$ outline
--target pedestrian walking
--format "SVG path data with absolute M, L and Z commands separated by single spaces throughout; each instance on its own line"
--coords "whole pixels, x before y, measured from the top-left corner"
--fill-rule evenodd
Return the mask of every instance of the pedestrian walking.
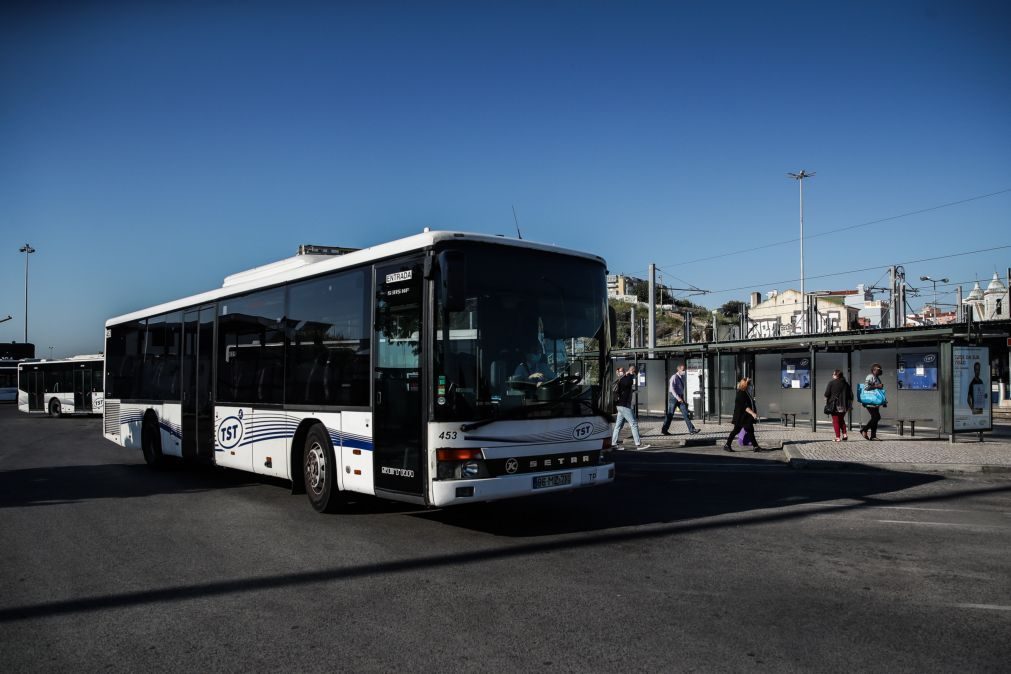
M 754 421 L 758 419 L 755 402 L 749 392 L 750 379 L 745 377 L 738 382 L 734 410 L 732 419 L 733 429 L 730 433 L 723 448 L 727 452 L 735 452 L 732 443 L 739 432 L 743 429 L 745 433 L 745 441 L 751 444 L 755 452 L 762 451 L 754 434 Z
M 690 434 L 696 434 L 700 432 L 692 423 L 686 401 L 686 369 L 684 363 L 678 363 L 675 374 L 669 379 L 668 392 L 668 402 L 665 416 L 661 431 L 662 435 L 670 435 L 669 429 L 676 411 L 680 411 Z
M 649 448 L 650 444 L 642 444 L 637 421 L 631 408 L 633 392 L 636 385 L 636 369 L 634 365 L 629 365 L 625 374 L 618 381 L 616 385 L 616 404 L 617 414 L 611 442 L 612 446 L 617 446 L 620 431 L 626 422 L 630 425 L 636 450 Z
M 846 414 L 852 409 L 853 391 L 840 369 L 834 369 L 832 379 L 828 384 L 824 394 L 826 401 L 824 413 L 831 415 L 836 442 L 848 440 L 847 429 L 845 419 Z
M 881 417 L 880 407 L 887 405 L 884 395 L 884 386 L 881 381 L 880 376 L 883 370 L 880 364 L 876 363 L 871 366 L 871 372 L 865 378 L 860 396 L 860 401 L 870 415 L 869 421 L 861 426 L 860 433 L 866 440 L 877 441 L 877 428 Z M 880 393 L 867 393 L 873 391 L 880 391 Z

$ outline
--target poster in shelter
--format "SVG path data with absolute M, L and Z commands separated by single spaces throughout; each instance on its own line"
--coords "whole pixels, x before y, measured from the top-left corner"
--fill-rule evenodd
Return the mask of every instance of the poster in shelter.
M 953 418 L 955 431 L 976 431 L 992 429 L 991 410 L 991 394 L 989 352 L 989 347 L 953 346 L 953 375 L 952 379 L 953 399 Z

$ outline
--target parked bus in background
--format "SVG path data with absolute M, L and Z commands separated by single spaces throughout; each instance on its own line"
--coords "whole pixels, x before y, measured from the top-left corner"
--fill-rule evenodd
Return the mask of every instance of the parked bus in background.
M 18 406 L 20 411 L 31 413 L 46 413 L 50 416 L 102 414 L 104 400 L 103 387 L 104 360 L 102 355 L 82 355 L 65 359 L 21 361 L 17 367 Z
M 605 365 L 610 339 L 603 258 L 525 241 L 487 235 L 427 232 L 362 250 L 302 246 L 295 257 L 227 277 L 222 288 L 111 319 L 106 324 L 106 376 L 105 437 L 126 447 L 140 449 L 149 464 L 158 465 L 168 456 L 193 459 L 288 480 L 320 512 L 337 510 L 346 491 L 431 506 L 445 506 L 611 483 L 608 369 Z M 539 378 L 519 365 L 535 357 L 541 364 Z
M 16 402 L 17 398 L 17 367 L 19 360 L 0 359 L 0 403 L 7 402 Z

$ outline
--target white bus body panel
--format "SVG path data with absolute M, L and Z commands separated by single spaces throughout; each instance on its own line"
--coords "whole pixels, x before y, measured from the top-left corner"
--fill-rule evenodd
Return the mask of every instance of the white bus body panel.
M 215 406 L 214 413 L 215 442 L 214 447 L 214 457 L 216 465 L 252 472 L 253 468 L 253 459 L 252 454 L 255 437 L 252 432 L 254 421 L 254 412 L 252 407 L 230 406 Z
M 437 448 L 480 448 L 484 459 L 516 459 L 522 472 L 485 479 L 431 480 L 430 505 L 437 506 L 470 503 L 605 484 L 613 481 L 614 463 L 606 463 L 589 466 L 580 461 L 577 467 L 557 461 L 556 456 L 600 451 L 611 434 L 611 424 L 599 417 L 536 420 L 539 431 L 531 433 L 532 422 L 522 420 L 493 422 L 469 431 L 460 431 L 460 423 L 428 423 L 429 475 L 437 475 Z M 570 474 L 569 483 L 556 487 L 533 489 L 533 478 L 539 475 Z M 473 497 L 456 497 L 457 487 L 474 487 Z
M 142 447 L 141 443 L 143 416 L 149 406 L 125 403 L 119 403 L 119 444 L 127 448 L 140 450 Z
M 165 403 L 161 405 L 151 406 L 158 416 L 161 440 L 161 451 L 164 456 L 182 457 L 182 403 Z
M 336 438 L 333 427 L 329 428 L 335 449 L 339 456 L 338 464 L 343 490 L 375 495 L 373 467 L 373 447 L 371 423 L 372 417 L 371 412 L 341 412 Z
M 181 403 L 134 404 L 128 403 L 119 403 L 119 436 L 112 434 L 108 431 L 116 427 L 115 420 L 105 419 L 105 437 L 127 448 L 141 450 L 143 420 L 147 411 L 152 410 L 157 417 L 160 433 L 162 455 L 182 457 Z

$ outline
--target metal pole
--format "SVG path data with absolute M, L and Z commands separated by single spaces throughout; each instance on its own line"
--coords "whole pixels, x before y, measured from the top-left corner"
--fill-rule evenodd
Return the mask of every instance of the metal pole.
M 35 249 L 30 246 L 31 245 L 27 243 L 18 251 L 26 253 L 25 264 L 25 314 L 24 343 L 28 343 L 28 315 L 29 304 L 28 300 L 29 258 L 30 254 L 35 252 Z
M 809 173 L 802 169 L 797 173 L 787 173 L 788 176 L 798 181 L 799 185 L 800 201 L 800 285 L 801 303 L 805 325 L 802 328 L 802 334 L 806 334 L 809 330 L 806 324 L 810 317 L 808 313 L 805 292 L 804 251 L 804 219 L 803 196 L 803 180 L 816 174 L 812 172 Z
M 803 179 L 798 179 L 799 188 L 800 216 L 800 289 L 802 305 L 806 306 L 805 283 L 804 260 L 804 219 L 803 196 Z M 805 322 L 804 332 L 809 331 Z
M 898 325 L 896 309 L 896 304 L 898 299 L 898 295 L 896 291 L 896 271 L 894 265 L 889 268 L 890 285 L 889 283 L 889 303 L 890 327 L 897 327 Z
M 810 379 L 811 391 L 811 431 L 816 433 L 817 429 L 818 410 L 817 399 L 817 383 L 816 352 L 814 344 L 810 345 L 810 361 L 811 375 Z
M 26 249 L 25 266 L 25 313 L 24 336 L 24 342 L 28 344 L 28 322 L 29 312 L 28 291 L 29 273 L 28 275 L 29 267 L 29 255 Z
M 655 264 L 650 262 L 649 269 L 649 306 L 648 323 L 649 333 L 648 338 L 649 358 L 653 357 L 656 344 L 656 277 Z
M 632 306 L 630 313 L 630 348 L 635 348 L 636 346 L 635 334 L 636 314 L 635 306 Z

